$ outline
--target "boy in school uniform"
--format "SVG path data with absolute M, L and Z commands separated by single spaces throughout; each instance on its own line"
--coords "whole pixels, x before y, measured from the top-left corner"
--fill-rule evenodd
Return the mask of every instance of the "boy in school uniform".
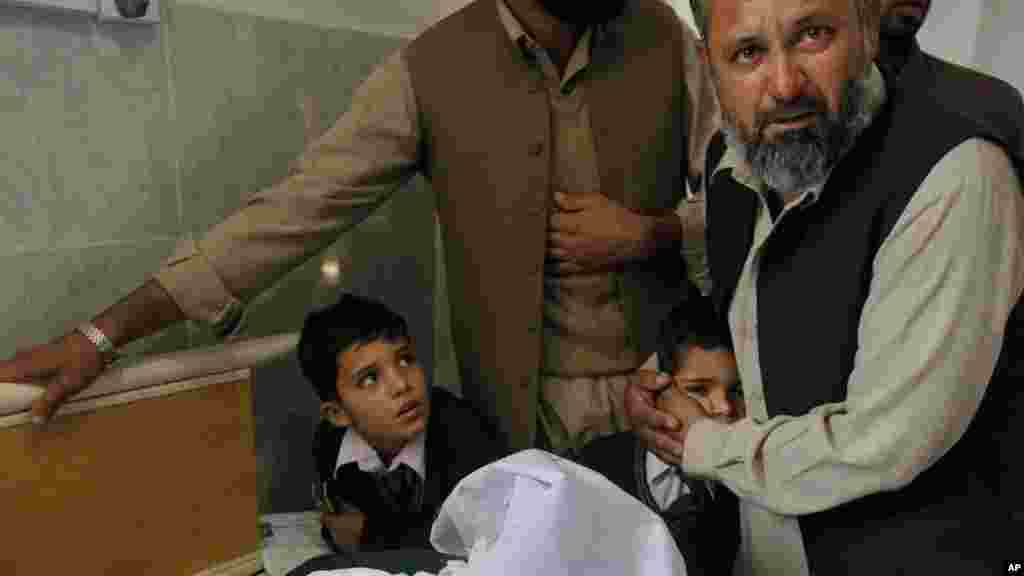
M 440 506 L 458 481 L 476 469 L 505 455 L 495 433 L 469 404 L 440 387 L 428 388 L 423 370 L 415 356 L 405 320 L 381 302 L 346 293 L 334 305 L 310 313 L 305 320 L 297 350 L 303 375 L 312 383 L 321 401 L 321 419 L 314 441 L 314 457 L 317 467 L 324 539 L 337 551 L 374 550 L 401 548 L 430 548 L 429 533 Z
M 684 475 L 679 468 L 665 463 L 652 452 L 646 450 L 630 431 L 595 440 L 583 448 L 580 459 L 582 464 L 600 473 L 658 513 L 666 522 L 686 563 L 690 576 L 731 576 L 739 542 L 738 500 L 727 488 Z M 659 370 L 673 375 L 673 384 L 660 393 L 656 401 L 658 408 L 671 413 L 673 404 L 684 395 L 697 399 L 707 413 L 713 417 L 731 420 L 741 416 L 743 409 L 738 374 L 727 327 L 717 325 L 707 298 L 697 296 L 676 307 L 662 325 L 658 360 Z

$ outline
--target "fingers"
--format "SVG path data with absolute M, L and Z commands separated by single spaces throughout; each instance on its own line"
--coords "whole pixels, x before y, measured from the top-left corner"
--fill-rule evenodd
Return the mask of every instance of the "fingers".
M 624 402 L 627 415 L 633 428 L 651 428 L 655 430 L 673 431 L 678 429 L 680 425 L 679 421 L 670 414 L 660 411 L 655 407 L 654 398 L 656 391 L 637 384 L 634 378 L 626 388 Z M 657 377 L 652 378 L 657 383 Z
M 568 194 L 562 191 L 556 191 L 554 195 L 554 202 L 556 207 L 560 210 L 566 212 L 577 212 L 583 209 L 585 205 L 586 195 L 578 194 Z
M 40 346 L 36 346 L 25 349 L 20 349 L 9 359 L 0 363 L 0 382 L 13 382 L 42 384 L 38 381 L 53 375 L 56 372 L 60 357 L 52 343 Z
M 648 448 L 660 458 L 664 463 L 680 466 L 682 465 L 682 457 L 674 452 L 663 450 L 657 447 Z
M 73 393 L 82 388 L 81 384 L 75 382 L 76 377 L 70 370 L 63 370 L 47 384 L 45 393 L 34 401 L 31 408 L 31 420 L 37 424 L 43 424 L 49 421 L 62 403 Z
M 43 368 L 47 373 L 54 374 L 47 385 L 45 393 L 32 404 L 31 411 L 32 422 L 39 424 L 47 422 L 65 400 L 85 387 L 95 379 L 103 369 L 103 362 L 98 352 L 84 337 L 73 333 L 52 344 L 46 346 L 45 357 L 35 368 Z
M 554 195 L 554 200 L 556 207 L 565 212 L 577 212 L 594 207 L 601 203 L 610 201 L 608 198 L 599 192 L 580 192 L 570 193 L 563 191 L 556 191 Z
M 667 434 L 659 432 L 650 428 L 644 428 L 634 428 L 635 433 L 645 447 L 653 452 L 666 463 L 682 465 L 683 444 Z
M 573 213 L 563 213 L 555 212 L 549 218 L 549 233 L 556 233 L 568 236 L 578 234 L 582 229 L 581 215 Z
M 30 410 L 30 418 L 33 423 L 39 425 L 44 424 L 50 420 L 53 410 L 51 407 L 54 403 L 52 399 L 55 395 L 53 392 L 53 385 L 46 387 L 46 393 L 33 401 Z
M 579 260 L 584 259 L 592 255 L 594 247 L 592 243 L 588 243 L 580 236 L 574 236 L 552 231 L 548 236 L 546 247 L 546 253 L 549 258 L 560 260 Z
M 642 389 L 653 393 L 657 393 L 671 385 L 673 381 L 671 376 L 663 372 L 658 372 L 650 370 L 636 370 L 631 376 L 630 383 L 636 385 Z
M 547 260 L 545 263 L 545 273 L 552 276 L 567 276 L 584 273 L 588 269 L 578 262 L 569 260 Z
M 575 245 L 575 243 L 572 237 L 563 233 L 553 231 L 548 233 L 547 246 L 548 254 L 554 256 L 557 254 L 559 257 L 567 255 L 571 252 Z
M 60 396 L 59 386 L 53 377 L 59 369 L 61 356 L 58 351 L 60 346 L 54 343 L 49 343 L 43 345 L 20 349 L 8 360 L 0 363 L 0 382 L 7 382 L 26 383 L 47 388 L 45 393 L 34 400 L 30 409 L 30 417 L 34 423 L 40 424 L 46 421 L 51 413 L 52 398 Z
M 631 420 L 634 426 L 647 427 L 657 430 L 670 431 L 679 430 L 680 424 L 678 418 L 666 412 L 660 410 L 656 408 L 648 397 L 641 401 L 634 401 L 632 410 L 630 414 Z
M 564 248 L 558 247 L 549 247 L 546 260 L 549 262 L 565 261 L 570 259 L 568 250 Z
M 679 391 L 674 387 L 666 390 L 665 393 L 658 395 L 656 405 L 657 409 L 670 414 L 686 424 L 690 423 L 697 419 L 709 417 L 710 414 L 703 404 L 701 400 Z

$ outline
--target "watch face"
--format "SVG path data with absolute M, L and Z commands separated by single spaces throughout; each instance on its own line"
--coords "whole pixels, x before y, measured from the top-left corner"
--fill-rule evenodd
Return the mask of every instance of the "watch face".
M 125 18 L 140 18 L 146 15 L 149 5 L 149 0 L 115 0 L 115 4 L 120 15 Z

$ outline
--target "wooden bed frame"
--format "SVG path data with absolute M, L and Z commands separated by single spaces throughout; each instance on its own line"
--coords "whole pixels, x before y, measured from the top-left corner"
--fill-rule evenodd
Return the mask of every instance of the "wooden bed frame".
M 0 522 L 5 523 L 0 549 L 0 575 L 66 574 L 80 576 L 251 576 L 262 571 L 258 514 L 258 485 L 251 406 L 251 366 L 255 363 L 252 350 L 235 344 L 210 351 L 192 351 L 163 356 L 130 368 L 105 373 L 89 391 L 64 406 L 44 429 L 30 424 L 26 404 L 0 413 L 0 453 L 3 459 L 0 481 Z M 264 360 L 291 349 L 293 336 L 255 342 Z M 217 373 L 211 366 L 228 368 Z

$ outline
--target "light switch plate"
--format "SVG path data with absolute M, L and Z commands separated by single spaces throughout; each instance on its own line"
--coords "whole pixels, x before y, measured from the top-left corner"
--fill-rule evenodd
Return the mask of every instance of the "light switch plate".
M 159 15 L 160 9 L 159 0 L 99 0 L 99 20 L 103 22 L 116 22 L 146 24 L 154 24 L 160 21 Z M 138 13 L 139 17 L 130 17 Z
M 35 7 L 93 14 L 97 12 L 97 0 L 0 0 L 0 4 L 10 4 L 28 7 Z

